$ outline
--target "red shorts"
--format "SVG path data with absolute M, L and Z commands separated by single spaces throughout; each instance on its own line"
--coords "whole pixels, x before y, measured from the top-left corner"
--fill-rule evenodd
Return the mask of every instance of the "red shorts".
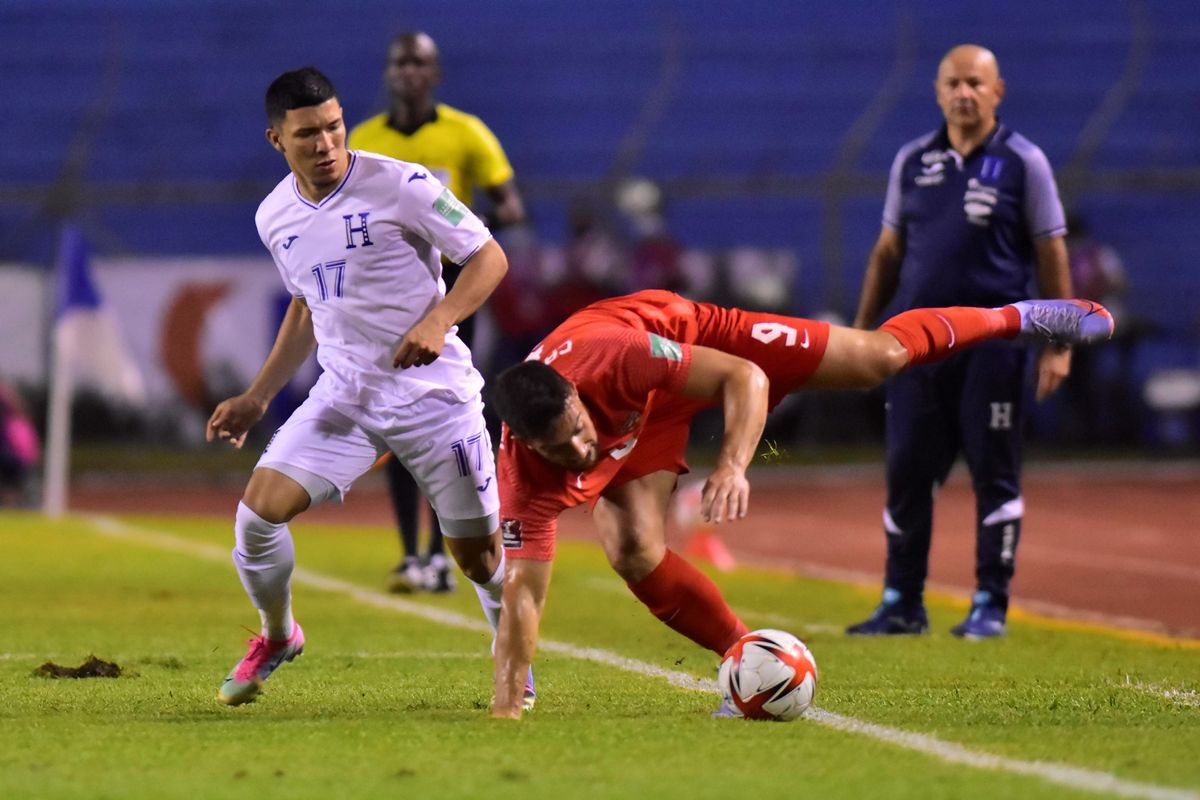
M 792 317 L 730 309 L 692 302 L 670 292 L 651 290 L 597 303 L 577 313 L 547 339 L 554 345 L 570 338 L 572 332 L 609 327 L 642 330 L 691 347 L 703 346 L 750 360 L 759 366 L 769 379 L 769 409 L 810 379 L 823 359 L 830 331 L 827 323 Z M 505 549 L 509 557 L 543 560 L 553 559 L 557 516 L 561 510 L 579 504 L 593 505 L 609 489 L 656 472 L 666 471 L 678 474 L 687 472 L 686 454 L 691 420 L 698 411 L 716 404 L 712 401 L 699 401 L 664 392 L 647 399 L 648 413 L 637 435 L 637 443 L 615 470 L 597 469 L 580 476 L 571 475 L 521 449 L 501 454 L 499 468 Z
M 801 318 L 726 308 L 704 303 L 693 303 L 694 314 L 671 318 L 670 330 L 662 331 L 663 335 L 691 345 L 708 347 L 752 361 L 764 371 L 770 381 L 768 410 L 772 409 L 787 395 L 801 387 L 814 373 L 822 361 L 828 340 L 829 323 Z M 686 453 L 692 417 L 701 410 L 715 404 L 676 397 L 654 405 L 636 447 L 608 486 L 612 487 L 658 471 L 688 472 Z

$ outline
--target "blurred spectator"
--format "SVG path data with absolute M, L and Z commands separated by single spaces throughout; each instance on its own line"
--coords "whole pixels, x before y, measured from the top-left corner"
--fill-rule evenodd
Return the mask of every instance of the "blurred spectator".
M 19 395 L 10 385 L 0 381 L 0 507 L 10 505 L 31 506 L 34 502 L 34 470 L 40 459 L 40 441 L 34 426 L 25 411 Z
M 589 199 L 580 197 L 572 202 L 568 215 L 568 237 L 560 272 L 551 279 L 550 302 L 558 319 L 600 299 L 624 294 L 629 291 L 628 255 L 620 240 L 605 222 L 595 204 Z
M 531 226 L 519 226 L 506 229 L 497 235 L 508 257 L 509 268 L 505 278 L 493 293 L 489 302 L 497 334 L 495 345 L 484 374 L 489 377 L 522 360 L 554 326 L 558 319 L 559 309 L 547 294 L 544 263 L 546 256 Z
M 686 293 L 687 283 L 681 264 L 682 249 L 668 231 L 665 223 L 662 191 L 654 182 L 641 178 L 634 178 L 621 183 L 616 192 L 616 204 L 630 228 L 631 249 L 627 291 L 654 288 Z
M 1122 260 L 1114 248 L 1093 238 L 1086 220 L 1078 214 L 1070 214 L 1067 221 L 1068 229 L 1066 240 L 1074 296 L 1099 302 L 1106 306 L 1117 320 L 1112 347 L 1100 349 L 1080 348 L 1073 353 L 1071 378 L 1065 383 L 1064 394 L 1068 412 L 1063 428 L 1064 435 L 1072 442 L 1107 445 L 1133 442 L 1136 437 L 1136 387 L 1129 381 L 1133 373 L 1134 347 L 1147 331 L 1147 325 L 1129 317 L 1126 300 L 1129 284 Z M 1117 364 L 1110 364 L 1114 355 Z
M 357 125 L 351 131 L 347 145 L 427 167 L 462 201 L 470 205 L 477 187 L 492 203 L 490 214 L 481 217 L 491 230 L 525 223 L 526 217 L 523 201 L 515 183 L 513 169 L 498 139 L 479 118 L 436 100 L 435 92 L 442 78 L 439 50 L 434 40 L 424 32 L 412 31 L 398 34 L 389 45 L 384 75 L 389 95 L 389 109 Z M 430 520 L 430 535 L 426 554 L 419 553 L 418 526 L 420 508 L 428 508 L 413 478 L 395 458 L 387 460 L 386 471 L 400 533 L 402 560 L 387 578 L 388 591 L 399 593 L 422 591 L 447 592 L 454 588 L 449 560 L 445 556 L 438 515 L 426 512 Z M 452 288 L 462 267 L 443 259 L 443 276 L 448 291 Z M 458 336 L 470 347 L 473 343 L 474 319 L 469 317 L 458 324 Z
M 1067 241 L 1070 267 L 1074 296 L 1102 303 L 1116 317 L 1124 316 L 1124 300 L 1129 287 L 1124 266 L 1117 252 L 1111 247 L 1093 239 L 1087 221 L 1075 213 L 1068 217 Z

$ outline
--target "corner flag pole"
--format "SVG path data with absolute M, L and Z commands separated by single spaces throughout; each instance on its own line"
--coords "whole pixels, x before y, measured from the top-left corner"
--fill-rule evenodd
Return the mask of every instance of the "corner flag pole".
M 74 387 L 70 360 L 64 352 L 60 327 L 56 325 L 52 337 L 52 373 L 47 414 L 47 440 L 45 453 L 43 513 L 51 517 L 60 517 L 67 511 L 71 437 L 71 406 Z

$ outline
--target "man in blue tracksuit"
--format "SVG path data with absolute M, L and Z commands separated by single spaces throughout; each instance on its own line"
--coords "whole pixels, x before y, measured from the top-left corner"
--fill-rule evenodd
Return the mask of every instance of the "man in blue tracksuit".
M 1065 218 L 1052 171 L 1041 149 L 1000 122 L 995 113 L 1005 91 L 994 54 L 980 46 L 962 45 L 951 49 L 940 63 L 934 88 L 946 125 L 901 147 L 890 173 L 880 236 L 870 256 L 854 325 L 870 329 L 892 301 L 895 310 L 954 305 L 998 306 L 1027 296 L 1034 278 L 1039 297 L 1070 297 Z M 941 363 L 918 367 L 892 378 L 887 385 L 887 498 L 884 516 L 887 557 L 883 601 L 869 619 L 846 630 L 853 635 L 914 634 L 929 630 L 923 598 L 931 537 L 934 496 L 961 450 L 970 469 L 976 499 L 976 591 L 968 617 L 951 631 L 962 638 L 989 638 L 1005 634 L 1009 591 L 1024 510 L 1020 484 L 1023 402 L 1030 361 L 1036 360 L 1038 400 L 1055 391 L 1070 371 L 1070 351 L 1050 346 L 1035 355 L 1024 345 L 1003 341 L 982 346 Z

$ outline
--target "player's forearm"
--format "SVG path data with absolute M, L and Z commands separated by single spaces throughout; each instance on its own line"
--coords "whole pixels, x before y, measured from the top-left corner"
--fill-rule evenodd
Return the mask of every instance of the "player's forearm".
M 490 215 L 493 229 L 507 226 L 520 224 L 526 221 L 526 214 L 521 195 L 517 190 L 514 181 L 509 181 L 499 186 L 490 188 L 486 192 L 494 205 Z
M 1036 275 L 1039 296 L 1046 298 L 1067 298 L 1072 296 L 1072 289 L 1067 248 L 1063 237 L 1051 237 L 1035 241 Z
M 493 220 L 493 228 L 508 227 L 526 222 L 526 216 L 524 208 L 519 198 L 513 198 L 508 202 L 494 207 L 491 216 Z
M 869 259 L 858 307 L 853 326 L 861 329 L 872 328 L 884 309 L 894 296 L 898 285 L 900 259 L 894 254 L 882 247 L 877 245 L 873 250 Z
M 447 328 L 465 319 L 477 310 L 491 295 L 505 275 L 508 268 L 507 259 L 501 247 L 493 240 L 489 240 L 464 266 L 452 289 L 443 300 L 430 314 L 436 314 L 445 322 Z
M 722 390 L 725 435 L 718 458 L 718 466 L 725 466 L 744 472 L 749 465 L 760 440 L 767 416 L 769 381 L 762 369 L 752 362 L 744 361 L 724 382 Z
M 495 696 L 492 717 L 520 719 L 523 707 L 525 678 L 535 654 L 541 615 L 550 578 L 551 562 L 512 559 L 508 562 L 495 655 Z
M 311 314 L 303 301 L 294 298 L 281 324 L 271 351 L 263 365 L 245 393 L 258 401 L 265 407 L 286 384 L 311 354 L 316 344 L 312 326 Z

